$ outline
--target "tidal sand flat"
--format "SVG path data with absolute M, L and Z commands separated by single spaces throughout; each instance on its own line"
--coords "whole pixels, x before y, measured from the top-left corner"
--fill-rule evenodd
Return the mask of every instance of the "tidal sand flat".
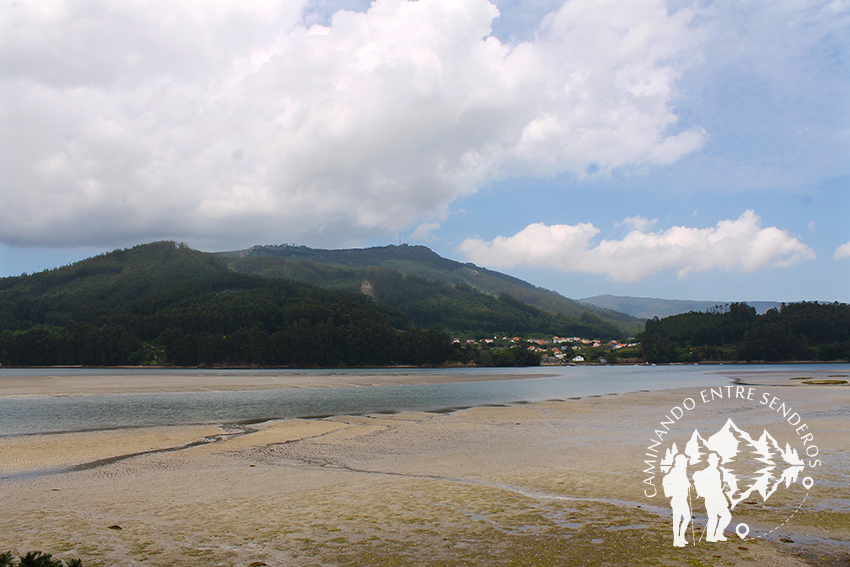
M 448 371 L 423 373 L 417 369 L 407 372 L 403 369 L 378 372 L 336 373 L 332 371 L 312 372 L 286 371 L 282 372 L 218 371 L 195 373 L 134 369 L 131 374 L 70 374 L 59 371 L 53 374 L 29 375 L 10 369 L 7 375 L 0 375 L 0 396 L 110 395 L 115 394 L 266 390 L 388 385 L 432 384 L 477 381 L 510 380 L 523 377 L 512 373 L 484 373 L 464 374 Z M 532 376 L 536 378 L 550 376 L 544 370 Z
M 701 533 L 706 514 L 698 505 L 688 547 L 673 548 L 669 501 L 661 496 L 646 498 L 645 454 L 652 434 L 664 417 L 690 397 L 700 402 L 700 390 L 692 388 L 478 408 L 444 413 L 409 412 L 269 421 L 251 425 L 166 427 L 0 438 L 0 492 L 6 513 L 0 518 L 0 547 L 21 553 L 39 548 L 61 557 L 81 557 L 85 565 L 225 566 L 242 565 L 719 565 L 843 565 L 850 556 L 850 458 L 848 454 L 850 390 L 843 386 L 785 385 L 784 375 L 781 381 L 756 387 L 794 405 L 814 434 L 822 465 L 808 471 L 815 483 L 800 506 L 798 490 L 779 490 L 766 503 L 755 497 L 742 515 L 753 534 L 774 530 L 765 537 L 741 539 L 727 528 L 728 541 L 707 543 Z M 720 399 L 693 409 L 670 430 L 674 433 L 716 430 L 727 416 L 749 432 L 764 426 L 781 440 L 803 445 L 782 430 L 774 409 L 754 404 L 727 405 Z

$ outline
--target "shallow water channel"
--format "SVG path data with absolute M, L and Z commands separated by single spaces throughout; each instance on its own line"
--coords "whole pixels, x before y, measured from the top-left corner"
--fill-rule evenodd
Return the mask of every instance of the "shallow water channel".
M 296 374 L 338 378 L 345 385 L 348 378 L 372 375 L 412 375 L 426 381 L 429 374 L 466 376 L 500 374 L 519 378 L 448 383 L 226 391 L 23 397 L 0 398 L 0 436 L 95 430 L 128 427 L 217 423 L 250 423 L 273 419 L 405 411 L 442 411 L 491 404 L 517 403 L 676 388 L 728 384 L 731 379 L 723 375 L 724 368 L 740 372 L 741 366 L 584 366 L 517 368 L 288 370 L 233 370 L 169 369 L 168 374 L 221 375 L 244 375 L 249 383 L 251 376 Z M 0 369 L 0 376 L 22 376 L 121 375 L 132 381 L 134 375 L 150 374 L 157 369 Z M 746 371 L 777 367 L 748 365 Z

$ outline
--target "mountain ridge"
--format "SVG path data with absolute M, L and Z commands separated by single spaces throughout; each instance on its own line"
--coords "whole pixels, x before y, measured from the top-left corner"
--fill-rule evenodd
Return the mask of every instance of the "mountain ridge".
M 405 314 L 370 300 L 361 294 L 330 290 L 292 280 L 264 278 L 231 271 L 219 257 L 168 241 L 151 243 L 106 253 L 63 267 L 33 274 L 0 279 L 0 366 L 40 366 L 63 365 L 102 366 L 142 365 L 167 366 L 346 366 L 410 364 L 441 364 L 453 356 L 450 335 L 437 329 L 410 328 Z
M 693 311 L 701 312 L 714 307 L 728 304 L 730 302 L 693 300 L 675 300 L 645 297 L 619 296 L 607 294 L 594 296 L 579 299 L 575 301 L 627 314 L 640 319 L 651 319 L 655 317 L 663 318 Z M 755 308 L 758 314 L 763 314 L 773 308 L 780 308 L 781 303 L 773 301 L 742 301 L 748 305 Z
M 602 307 L 585 305 L 551 290 L 539 287 L 518 278 L 469 263 L 463 263 L 443 257 L 425 246 L 408 244 L 331 250 L 284 244 L 254 246 L 247 249 L 217 253 L 235 271 L 268 277 L 283 277 L 334 289 L 360 291 L 363 283 L 373 276 L 375 268 L 385 268 L 397 271 L 405 276 L 412 275 L 454 286 L 468 286 L 494 297 L 506 294 L 524 303 L 550 313 L 580 318 L 588 313 L 616 325 L 626 332 L 633 333 L 639 330 L 639 321 L 632 316 Z
M 27 275 L 0 278 L 0 364 L 16 366 L 63 364 L 103 365 L 130 364 L 317 364 L 322 366 L 436 361 L 443 355 L 451 335 L 480 338 L 497 336 L 578 336 L 613 340 L 626 335 L 619 326 L 586 311 L 579 317 L 548 313 L 507 293 L 487 294 L 464 283 L 452 285 L 380 266 L 357 268 L 303 261 L 294 267 L 336 277 L 337 290 L 306 281 L 231 269 L 224 255 L 198 251 L 172 241 L 161 241 L 105 253 L 62 267 Z M 427 256 L 431 264 L 454 263 L 420 248 L 413 253 Z M 281 269 L 287 265 L 273 259 L 265 268 Z M 418 353 L 419 344 L 431 339 L 428 353 Z M 363 293 L 363 276 L 370 278 L 369 293 Z M 456 353 L 464 363 L 471 357 Z

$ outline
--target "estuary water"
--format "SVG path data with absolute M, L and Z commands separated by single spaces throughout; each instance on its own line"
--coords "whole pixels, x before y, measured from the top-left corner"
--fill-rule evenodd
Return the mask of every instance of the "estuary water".
M 284 375 L 288 373 L 338 377 L 341 383 L 354 376 L 373 375 L 405 375 L 427 379 L 428 374 L 451 375 L 515 375 L 521 378 L 448 383 L 258 390 L 154 393 L 0 398 L 0 437 L 19 435 L 97 430 L 128 427 L 221 423 L 246 423 L 277 419 L 394 412 L 409 410 L 442 411 L 492 404 L 506 404 L 687 387 L 707 387 L 731 383 L 723 369 L 740 373 L 742 366 L 698 366 L 585 366 L 514 368 L 287 370 L 232 370 L 168 369 L 169 374 L 245 374 L 247 379 L 258 374 Z M 121 375 L 132 381 L 134 373 L 151 373 L 157 370 L 111 369 L 0 369 L 0 376 Z M 773 366 L 747 365 L 746 371 L 777 369 Z

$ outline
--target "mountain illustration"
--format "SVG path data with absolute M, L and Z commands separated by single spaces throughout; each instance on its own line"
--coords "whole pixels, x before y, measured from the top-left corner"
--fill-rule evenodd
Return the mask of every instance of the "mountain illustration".
M 706 440 L 699 434 L 698 430 L 695 429 L 690 439 L 686 444 L 684 452 L 689 458 L 689 465 L 694 465 L 703 461 L 703 457 L 711 452 L 711 448 L 709 448 Z
M 678 453 L 678 449 L 676 443 L 674 442 L 671 447 L 666 450 L 665 455 L 659 462 L 659 467 L 662 472 L 666 474 L 673 467 L 674 463 L 674 458 Z
M 706 443 L 709 448 L 721 457 L 721 464 L 731 463 L 739 453 L 747 448 L 751 448 L 755 449 L 756 445 L 748 433 L 738 428 L 730 418 L 719 431 L 708 438 Z
M 781 454 L 779 450 L 777 441 L 764 429 L 763 432 L 759 439 L 754 442 L 754 447 L 761 456 L 757 458 L 762 462 L 769 465 L 774 464 L 774 459 L 777 453 L 773 451 L 777 451 Z
M 733 509 L 739 503 L 757 492 L 765 502 L 784 483 L 786 488 L 796 481 L 805 464 L 788 442 L 783 449 L 778 441 L 765 429 L 757 439 L 739 427 L 730 419 L 717 431 L 706 438 L 696 429 L 684 447 L 683 453 L 688 456 L 689 474 L 701 469 L 709 454 L 714 453 L 719 457 L 719 468 L 722 474 L 723 491 Z M 662 472 L 668 472 L 679 449 L 674 442 L 668 449 L 660 463 Z

